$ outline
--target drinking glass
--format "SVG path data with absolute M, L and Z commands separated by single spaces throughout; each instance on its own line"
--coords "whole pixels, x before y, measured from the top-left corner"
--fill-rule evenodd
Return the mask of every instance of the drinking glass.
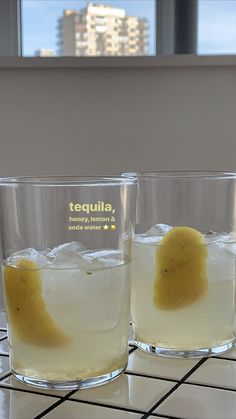
M 222 353 L 233 347 L 235 340 L 235 266 L 236 244 L 236 173 L 214 172 L 152 172 L 154 173 L 122 174 L 126 178 L 137 177 L 137 209 L 135 233 L 133 247 L 133 261 L 131 267 L 132 294 L 131 298 L 132 316 L 135 343 L 142 350 L 164 356 L 182 357 L 207 356 Z
M 130 293 L 130 242 L 133 231 L 133 223 L 135 212 L 136 180 L 113 177 L 96 177 L 92 178 L 74 177 L 17 177 L 19 178 L 0 178 L 0 198 L 2 249 L 3 253 L 2 270 L 4 294 L 7 316 L 10 351 L 10 362 L 12 371 L 16 378 L 28 384 L 48 388 L 62 389 L 85 388 L 105 383 L 121 374 L 127 366 Z

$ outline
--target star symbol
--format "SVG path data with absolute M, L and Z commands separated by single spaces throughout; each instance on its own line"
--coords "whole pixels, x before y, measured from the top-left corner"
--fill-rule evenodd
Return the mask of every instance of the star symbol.
M 103 228 L 104 230 L 108 230 L 109 228 L 109 226 L 108 225 L 104 225 Z

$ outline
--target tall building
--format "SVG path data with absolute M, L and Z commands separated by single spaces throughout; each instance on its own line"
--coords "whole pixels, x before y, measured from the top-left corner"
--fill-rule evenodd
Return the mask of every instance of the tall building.
M 115 56 L 148 55 L 148 34 L 149 28 L 147 19 L 130 16 L 126 16 L 125 10 L 108 5 L 88 3 L 86 7 L 80 10 L 65 10 L 63 15 L 58 22 L 58 39 L 59 55 L 70 56 Z

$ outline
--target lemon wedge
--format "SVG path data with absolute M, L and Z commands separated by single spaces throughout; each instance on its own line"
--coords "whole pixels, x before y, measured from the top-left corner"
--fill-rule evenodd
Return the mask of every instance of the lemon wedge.
M 20 259 L 15 267 L 5 266 L 3 278 L 6 302 L 9 322 L 16 336 L 23 342 L 32 345 L 47 347 L 54 347 L 64 345 L 69 343 L 71 338 L 65 335 L 56 324 L 48 312 L 41 294 L 41 280 L 37 264 L 27 259 Z
M 198 231 L 189 227 L 174 227 L 165 235 L 158 245 L 156 253 L 156 276 L 154 282 L 154 287 L 153 302 L 157 308 L 169 310 L 180 308 L 193 303 L 203 296 L 206 292 L 208 287 L 207 270 L 207 248 L 202 234 Z

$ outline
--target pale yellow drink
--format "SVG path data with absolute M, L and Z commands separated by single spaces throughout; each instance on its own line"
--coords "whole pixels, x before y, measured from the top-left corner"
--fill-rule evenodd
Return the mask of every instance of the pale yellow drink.
M 158 306 L 157 296 L 158 288 L 154 286 L 157 278 L 158 264 L 157 252 L 162 246 L 162 237 L 146 234 L 140 234 L 135 237 L 133 249 L 133 259 L 131 272 L 132 282 L 132 317 L 135 339 L 140 347 L 146 350 L 145 345 L 179 351 L 191 350 L 221 346 L 233 341 L 235 337 L 234 327 L 235 309 L 235 245 L 233 237 L 217 235 L 214 241 L 211 234 L 205 236 L 205 244 L 200 244 L 196 252 L 203 255 L 203 263 L 207 263 L 205 272 L 207 283 L 201 283 L 200 293 L 196 293 L 196 298 L 188 298 L 184 296 L 182 305 L 177 302 L 179 297 L 176 292 L 176 302 L 173 293 L 171 301 L 172 305 L 160 301 Z M 193 280 L 190 274 L 189 279 L 191 286 L 195 287 Z M 171 276 L 167 276 L 166 281 L 167 288 Z
M 10 355 L 12 369 L 17 375 L 41 380 L 68 382 L 73 382 L 101 376 L 112 372 L 117 373 L 122 371 L 127 365 L 127 350 L 129 315 L 129 264 L 121 263 L 118 252 L 96 252 L 95 265 L 82 269 L 65 267 L 60 267 L 60 264 L 52 264 L 33 271 L 31 262 L 27 262 L 19 267 L 3 267 L 3 273 L 6 303 L 10 334 Z M 14 282 L 22 280 L 38 284 L 33 298 L 29 297 L 29 304 L 19 297 L 20 290 L 15 298 L 10 286 Z M 102 257 L 106 254 L 106 267 L 99 259 L 99 253 Z M 16 308 L 15 315 L 13 311 L 14 307 L 11 303 L 14 297 Z M 22 324 L 16 319 L 17 313 L 21 316 Z M 31 330 L 33 326 L 32 318 L 36 319 L 35 329 Z

